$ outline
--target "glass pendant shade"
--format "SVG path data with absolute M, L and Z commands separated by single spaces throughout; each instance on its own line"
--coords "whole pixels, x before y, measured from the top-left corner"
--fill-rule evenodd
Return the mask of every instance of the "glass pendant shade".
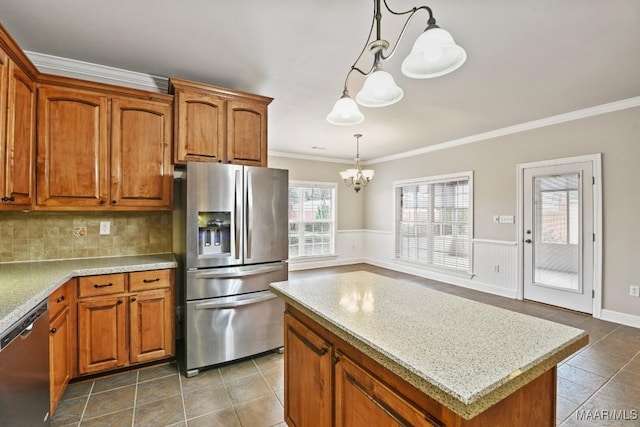
M 369 75 L 365 81 L 363 86 L 356 96 L 356 100 L 360 105 L 368 107 L 382 107 L 394 104 L 402 99 L 404 94 L 402 89 L 397 86 L 391 74 L 381 69 L 377 69 Z
M 419 36 L 414 45 L 411 52 L 403 62 L 401 68 L 403 73 L 409 77 L 421 79 L 441 76 L 449 73 L 460 67 L 466 61 L 466 53 L 464 49 L 456 44 L 449 32 L 438 27 L 429 28 Z
M 371 180 L 373 177 L 375 173 L 375 171 L 371 169 L 366 169 L 361 171 L 363 176 L 366 180 Z
M 331 112 L 327 115 L 326 120 L 330 123 L 336 125 L 352 125 L 361 123 L 364 119 L 364 115 L 360 112 L 356 103 L 353 99 L 345 95 L 336 102 Z

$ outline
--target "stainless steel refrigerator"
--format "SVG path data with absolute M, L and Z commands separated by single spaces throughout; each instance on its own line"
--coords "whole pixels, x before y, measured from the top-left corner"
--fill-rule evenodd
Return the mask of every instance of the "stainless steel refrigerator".
M 197 375 L 201 368 L 242 358 L 283 347 L 283 302 L 267 289 L 271 282 L 288 280 L 288 171 L 284 170 L 213 163 L 189 162 L 181 179 L 176 179 L 176 201 L 174 213 L 174 248 L 179 260 L 182 280 L 184 359 L 182 363 L 187 377 Z

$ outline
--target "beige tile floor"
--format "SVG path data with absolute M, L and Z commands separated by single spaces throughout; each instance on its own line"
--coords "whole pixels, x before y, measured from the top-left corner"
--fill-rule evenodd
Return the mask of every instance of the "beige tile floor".
M 255 358 L 204 371 L 191 379 L 179 374 L 175 363 L 137 370 L 100 379 L 70 384 L 53 418 L 53 426 L 189 426 L 260 427 L 283 426 L 283 360 L 280 354 L 270 353 Z M 558 368 L 557 411 L 557 425 L 562 427 L 585 426 L 640 426 L 640 329 L 633 328 L 595 319 L 590 316 L 530 302 L 499 297 L 364 264 L 312 270 L 290 273 L 290 279 L 358 270 L 366 270 L 392 277 L 421 284 L 433 289 L 584 329 L 591 335 L 589 345 L 560 364 Z

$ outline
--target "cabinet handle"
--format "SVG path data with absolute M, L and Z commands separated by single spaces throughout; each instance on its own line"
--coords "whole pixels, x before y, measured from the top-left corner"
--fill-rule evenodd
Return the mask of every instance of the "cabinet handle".
M 160 278 L 156 278 L 154 279 L 143 279 L 143 283 L 151 283 L 155 282 L 160 281 Z
M 105 284 L 94 284 L 94 288 L 100 288 L 109 287 L 113 286 L 113 283 L 107 283 Z
M 5 196 L 4 198 L 3 196 L 1 200 L 4 202 L 13 202 L 15 201 L 15 197 L 14 196 L 8 197 Z
M 56 302 L 56 303 L 60 303 L 65 300 L 65 296 L 63 295 L 57 299 Z
M 55 334 L 57 331 L 57 329 L 56 328 L 52 328 L 50 331 L 51 334 Z
M 329 350 L 325 347 L 319 348 L 312 343 L 305 337 L 296 330 L 292 328 L 288 328 L 296 337 L 302 341 L 302 343 L 308 347 L 315 353 L 319 356 L 321 356 L 325 355 L 328 351 Z
M 99 206 L 100 205 L 104 206 L 106 203 L 106 201 L 104 200 L 100 200 L 99 202 Z

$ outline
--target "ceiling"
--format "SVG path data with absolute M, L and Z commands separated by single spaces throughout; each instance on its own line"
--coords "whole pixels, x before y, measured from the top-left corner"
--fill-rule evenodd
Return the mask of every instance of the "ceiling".
M 412 21 L 394 56 L 383 65 L 406 94 L 398 104 L 382 108 L 361 108 L 366 121 L 356 126 L 332 126 L 324 119 L 342 93 L 344 77 L 363 46 L 372 21 L 372 0 L 242 0 L 112 0 L 0 1 L 0 21 L 24 50 L 166 77 L 179 77 L 274 97 L 269 112 L 269 150 L 336 159 L 352 159 L 355 153 L 354 133 L 362 133 L 360 148 L 362 159 L 376 159 L 564 113 L 640 96 L 640 2 L 636 0 L 484 0 L 435 0 L 423 3 L 410 0 L 387 0 L 393 10 L 405 10 L 425 4 L 431 7 L 439 25 L 448 30 L 467 53 L 467 62 L 448 76 L 416 81 L 400 73 L 400 64 L 426 25 L 426 15 L 420 14 Z M 402 24 L 396 17 L 383 15 L 382 35 L 393 44 Z M 360 88 L 363 80 L 355 74 L 348 86 L 353 97 Z M 372 58 L 366 52 L 360 66 L 368 69 Z

